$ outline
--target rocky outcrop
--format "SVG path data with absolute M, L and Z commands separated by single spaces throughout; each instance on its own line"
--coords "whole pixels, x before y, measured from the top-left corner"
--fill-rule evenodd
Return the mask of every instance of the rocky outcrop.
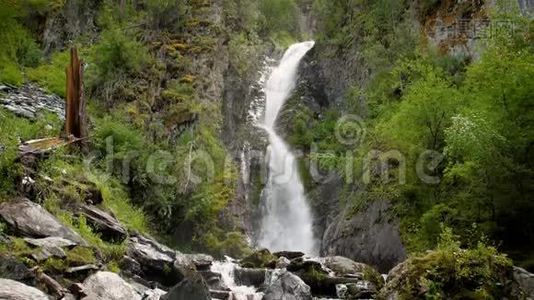
M 528 298 L 534 299 L 534 274 L 531 273 L 523 269 L 518 267 L 514 267 L 513 271 L 513 275 L 514 279 L 519 285 L 521 289 Z
M 7 279 L 0 279 L 0 299 L 19 300 L 26 300 L 30 299 L 35 300 L 49 300 L 48 296 L 39 290 L 33 287 L 28 286 L 24 284 L 13 280 Z
M 263 300 L 277 300 L 281 299 L 288 300 L 312 300 L 311 290 L 309 286 L 304 283 L 299 277 L 285 270 L 277 270 L 272 274 L 270 282 L 268 284 L 264 295 Z
M 324 233 L 321 252 L 322 255 L 336 254 L 345 256 L 355 260 L 369 264 L 375 267 L 381 272 L 387 272 L 395 265 L 404 260 L 406 253 L 400 237 L 398 226 L 398 220 L 394 217 L 390 211 L 390 204 L 386 201 L 376 201 L 369 204 L 367 208 L 360 211 L 349 218 L 343 214 L 336 218 L 328 227 Z
M 17 231 L 24 235 L 34 237 L 60 237 L 71 241 L 81 245 L 88 245 L 76 232 L 60 223 L 56 218 L 38 204 L 34 203 L 27 199 L 18 199 L 17 201 L 7 202 L 0 204 L 0 216 Z
M 58 96 L 49 93 L 43 89 L 32 84 L 28 84 L 18 88 L 0 85 L 0 91 L 6 94 L 4 95 L 0 94 L 0 105 L 6 109 L 19 116 L 31 119 L 35 119 L 39 112 L 51 112 L 56 114 L 60 119 L 64 119 L 64 113 L 65 107 L 64 100 Z
M 109 272 L 98 272 L 88 277 L 83 283 L 84 291 L 87 296 L 81 299 L 90 300 L 141 300 L 141 296 L 137 293 L 132 286 L 115 273 Z
M 165 286 L 172 286 L 181 281 L 189 270 L 195 270 L 195 266 L 188 258 L 174 250 L 151 239 L 141 236 L 136 236 L 129 239 L 127 255 L 134 261 L 138 262 L 141 272 L 140 276 L 146 280 L 159 282 Z

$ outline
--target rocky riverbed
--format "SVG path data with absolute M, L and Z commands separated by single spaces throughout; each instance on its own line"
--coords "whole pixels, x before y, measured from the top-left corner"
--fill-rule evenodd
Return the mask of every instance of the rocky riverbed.
M 22 197 L 0 204 L 0 217 L 9 228 L 8 233 L 0 236 L 1 243 L 8 246 L 21 238 L 32 251 L 21 258 L 8 254 L 0 254 L 0 299 L 97 299 L 116 300 L 147 299 L 185 299 L 189 300 L 230 299 L 300 300 L 309 299 L 373 299 L 378 298 L 397 299 L 395 285 L 405 275 L 406 265 L 401 264 L 390 273 L 387 280 L 370 266 L 339 256 L 312 258 L 298 252 L 282 252 L 272 253 L 264 248 L 239 261 L 231 260 L 216 262 L 213 257 L 203 254 L 185 254 L 167 247 L 151 237 L 124 230 L 124 226 L 110 214 L 93 205 L 85 205 L 80 211 L 105 239 L 124 239 L 127 251 L 120 261 L 120 271 L 113 272 L 105 267 L 98 259 L 93 263 L 64 269 L 59 272 L 47 273 L 39 267 L 30 267 L 52 257 L 65 260 L 67 250 L 86 247 L 87 242 L 74 231 L 65 226 L 42 206 Z M 512 280 L 532 297 L 534 275 L 515 267 Z

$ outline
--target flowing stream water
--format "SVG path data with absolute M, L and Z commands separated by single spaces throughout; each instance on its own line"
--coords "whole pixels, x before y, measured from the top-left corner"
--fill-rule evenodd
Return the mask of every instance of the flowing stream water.
M 281 108 L 290 95 L 295 86 L 297 78 L 299 63 L 304 56 L 314 45 L 313 40 L 292 45 L 286 51 L 278 66 L 274 68 L 264 87 L 266 98 L 264 123 L 260 126 L 265 129 L 269 136 L 270 144 L 268 148 L 269 166 L 269 177 L 263 193 L 263 207 L 261 225 L 258 243 L 261 247 L 267 248 L 272 251 L 290 250 L 303 252 L 310 255 L 316 254 L 316 242 L 313 235 L 312 224 L 312 215 L 304 193 L 304 189 L 298 174 L 296 159 L 287 145 L 275 130 L 276 119 Z

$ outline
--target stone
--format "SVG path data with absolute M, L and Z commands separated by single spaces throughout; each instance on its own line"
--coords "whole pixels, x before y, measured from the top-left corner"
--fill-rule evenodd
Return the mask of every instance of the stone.
M 23 198 L 16 201 L 0 203 L 0 216 L 17 231 L 26 236 L 39 237 L 60 237 L 77 243 L 80 245 L 88 245 L 76 232 L 60 223 L 55 217 L 39 205 Z
M 287 258 L 283 256 L 279 257 L 276 263 L 276 268 L 281 269 L 285 268 L 291 264 L 291 261 Z
M 533 274 L 529 272 L 524 269 L 518 267 L 514 267 L 513 270 L 513 276 L 514 280 L 518 283 L 521 289 L 526 295 L 528 297 L 534 299 L 534 274 Z
M 305 255 L 303 252 L 289 251 L 281 251 L 277 252 L 274 252 L 273 255 L 279 258 L 282 257 L 284 257 L 290 260 L 291 260 L 302 257 Z
M 121 272 L 127 276 L 132 277 L 135 275 L 139 275 L 142 271 L 141 269 L 141 265 L 134 259 L 130 257 L 125 255 L 120 261 L 119 264 L 121 271 Z
M 201 271 L 198 271 L 204 279 L 211 291 L 212 290 L 221 290 L 225 288 L 222 284 L 222 276 L 220 273 L 214 272 L 210 270 L 205 270 Z
M 88 300 L 141 300 L 141 295 L 135 292 L 132 286 L 121 278 L 119 275 L 111 272 L 98 272 L 86 278 L 83 283 L 84 291 L 87 295 L 81 299 Z
M 13 280 L 0 278 L 0 299 L 13 300 L 29 300 L 27 299 L 36 300 L 49 300 L 50 298 L 45 294 L 41 291 L 35 288 Z
M 263 300 L 312 300 L 311 290 L 309 286 L 304 283 L 299 277 L 285 270 L 275 270 L 272 275 L 264 294 Z
M 63 249 L 59 248 L 61 247 L 49 246 L 51 247 L 44 247 L 31 254 L 31 257 L 38 262 L 47 260 L 47 259 L 52 257 L 61 258 L 65 258 L 66 254 Z
M 85 217 L 88 222 L 97 232 L 101 233 L 102 238 L 107 241 L 120 242 L 124 240 L 128 235 L 126 230 L 121 224 L 118 220 L 109 214 L 94 206 L 82 205 L 80 209 L 79 213 Z
M 142 300 L 157 300 L 161 299 L 162 296 L 166 294 L 167 293 L 163 290 L 157 288 L 155 289 L 150 289 L 144 292 L 144 293 L 142 296 Z
M 175 286 L 165 295 L 160 298 L 163 300 L 211 300 L 211 295 L 208 287 L 206 283 L 203 279 L 201 275 L 197 273 L 193 273 L 184 279 Z
M 336 290 L 337 296 L 341 299 L 373 299 L 377 292 L 376 287 L 371 283 L 367 281 L 358 281 L 360 282 L 352 283 L 340 284 L 336 285 Z
M 324 257 L 323 262 L 326 267 L 334 272 L 336 276 L 343 277 L 362 278 L 366 280 L 371 282 L 379 288 L 380 288 L 384 285 L 383 279 L 380 273 L 370 266 L 365 264 L 356 262 L 348 258 L 340 256 Z
M 240 262 L 240 266 L 247 268 L 259 268 L 270 267 L 274 268 L 276 261 L 277 257 L 270 253 L 269 249 L 261 249 L 244 258 Z
M 188 259 L 192 261 L 195 266 L 197 270 L 201 271 L 202 270 L 209 270 L 214 260 L 212 256 L 204 254 L 185 254 Z
M 25 242 L 33 246 L 40 247 L 61 247 L 59 248 L 66 247 L 72 247 L 77 245 L 78 244 L 70 240 L 59 237 L 47 237 L 45 238 L 36 239 L 30 238 L 24 238 Z
M 267 269 L 261 268 L 236 268 L 234 272 L 235 280 L 238 285 L 247 286 L 254 286 L 259 287 L 265 283 L 266 276 L 268 272 Z
M 34 273 L 25 266 L 24 263 L 20 262 L 16 257 L 12 256 L 4 255 L 0 255 L 0 276 L 6 279 L 10 279 L 26 283 L 31 285 L 35 284 L 35 277 Z
M 165 286 L 169 287 L 174 285 L 182 280 L 189 269 L 195 269 L 194 265 L 186 256 L 175 251 L 165 246 L 160 244 L 154 240 L 141 236 L 138 236 L 129 238 L 129 244 L 127 252 L 128 256 L 136 261 L 141 265 L 142 276 L 145 280 L 158 282 Z

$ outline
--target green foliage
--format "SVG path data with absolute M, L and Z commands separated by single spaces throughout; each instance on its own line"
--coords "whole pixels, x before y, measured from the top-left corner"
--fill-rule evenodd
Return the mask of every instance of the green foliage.
M 0 46 L 0 82 L 4 82 L 16 85 L 21 85 L 24 79 L 22 71 L 23 67 L 30 67 L 34 66 L 39 62 L 41 55 L 39 48 L 27 30 L 16 21 L 11 14 L 11 16 L 0 18 L 0 39 L 2 42 Z M 0 10 L 3 10 L 6 4 L 0 3 Z
M 86 77 L 88 86 L 95 96 L 103 97 L 109 105 L 114 100 L 118 100 L 123 97 L 127 97 L 132 96 L 132 91 L 128 85 L 133 84 L 132 79 L 139 76 L 153 65 L 153 61 L 145 46 L 130 36 L 120 29 L 110 29 L 102 33 L 100 41 L 91 49 L 88 60 L 89 64 Z
M 279 32 L 285 31 L 296 35 L 298 32 L 298 8 L 293 0 L 259 0 L 259 9 L 264 19 L 261 25 L 261 30 L 269 34 L 275 34 Z
M 66 87 L 66 76 L 65 71 L 70 61 L 70 52 L 68 51 L 62 52 L 54 53 L 49 63 L 41 65 L 35 68 L 28 70 L 27 75 L 30 80 L 36 82 L 41 86 L 47 88 L 51 92 L 63 97 L 65 97 Z
M 90 248 L 78 246 L 66 252 L 67 257 L 66 258 L 66 263 L 70 266 L 77 266 L 89 264 L 93 264 L 97 261 L 91 248 Z

